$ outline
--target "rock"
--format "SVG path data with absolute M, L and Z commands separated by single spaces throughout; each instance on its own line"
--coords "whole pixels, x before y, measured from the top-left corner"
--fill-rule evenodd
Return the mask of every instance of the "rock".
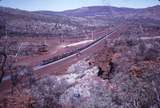
M 52 108 L 53 105 L 57 105 L 56 106 L 55 108 L 61 107 L 60 106 L 59 102 L 59 98 L 65 91 L 69 90 L 69 88 L 73 86 L 77 83 L 81 83 L 83 81 L 87 81 L 92 77 L 96 77 L 98 72 L 98 68 L 96 67 L 89 67 L 88 62 L 82 61 L 81 61 L 77 63 L 72 65 L 68 70 L 68 74 L 63 75 L 59 76 L 47 76 L 47 77 L 40 80 L 36 85 L 32 87 L 31 92 L 32 96 L 36 99 L 38 104 L 40 107 L 41 108 L 46 107 L 46 101 L 50 103 L 51 104 L 50 107 Z M 74 96 L 78 97 L 81 95 L 79 94 L 74 94 Z M 80 90 L 83 91 L 83 88 Z
M 64 75 L 63 74 L 60 78 L 67 81 L 69 84 L 72 84 L 80 80 L 84 80 L 85 78 L 93 76 L 97 76 L 99 70 L 98 67 L 94 66 L 96 67 L 90 67 L 88 62 L 84 61 L 81 61 L 77 62 L 78 63 L 72 65 L 68 70 L 67 73 L 69 74 Z
M 159 86 L 156 78 L 151 80 L 150 78 L 154 76 L 154 77 L 158 75 L 156 73 L 156 75 L 154 74 L 147 78 L 142 79 L 133 77 L 128 74 L 120 73 L 119 73 L 115 75 L 115 76 L 111 81 L 99 79 L 94 77 L 87 78 L 89 79 L 82 80 L 76 85 L 71 87 L 63 93 L 60 97 L 60 102 L 64 108 L 67 106 L 74 108 L 143 108 L 141 107 L 149 108 L 153 107 L 158 108 L 159 104 L 159 97 L 160 95 L 159 90 Z M 158 74 L 159 77 L 160 75 L 160 74 Z
M 99 78 L 96 80 L 95 81 L 95 77 L 89 77 L 91 78 L 87 78 L 84 80 L 78 81 L 80 82 L 76 85 L 70 88 L 62 94 L 60 98 L 60 102 L 64 108 L 68 106 L 74 108 L 95 108 L 93 107 L 97 104 L 98 107 L 98 100 L 96 103 L 96 100 L 102 97 L 102 98 L 104 97 L 99 95 L 99 94 L 103 95 L 107 95 L 105 93 L 105 83 L 106 85 L 105 81 Z M 106 103 L 107 97 L 103 102 Z M 103 103 L 101 102 L 100 104 L 103 106 L 101 103 Z
M 79 73 L 83 72 L 89 68 L 89 63 L 84 60 L 77 62 L 76 64 L 72 65 L 68 68 L 67 73 Z
M 159 108 L 160 106 L 160 84 L 160 79 L 159 81 L 160 74 L 159 72 L 155 72 L 151 73 L 152 72 L 144 73 L 142 76 L 144 77 L 136 77 L 126 72 L 120 71 L 114 75 L 112 79 L 108 80 L 104 80 L 101 78 L 97 76 L 98 72 L 98 67 L 92 67 L 88 66 L 88 63 L 84 61 L 81 61 L 77 63 L 72 65 L 69 69 L 67 74 L 59 76 L 50 76 L 39 81 L 38 85 L 33 88 L 32 91 L 32 96 L 34 96 L 38 103 L 40 107 L 41 108 L 45 107 L 50 108 Z M 82 67 L 84 69 L 78 69 Z

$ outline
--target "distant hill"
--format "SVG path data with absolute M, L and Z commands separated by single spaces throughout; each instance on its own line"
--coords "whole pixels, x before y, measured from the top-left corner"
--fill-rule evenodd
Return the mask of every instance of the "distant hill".
M 73 21 L 78 22 L 84 26 L 89 26 L 87 25 L 96 26 L 100 26 L 113 25 L 117 23 L 124 22 L 127 20 L 131 20 L 137 22 L 137 21 L 140 22 L 145 23 L 152 20 L 152 22 L 156 22 L 159 23 L 160 21 L 160 5 L 155 6 L 146 8 L 138 9 L 118 7 L 104 6 L 98 6 L 84 7 L 76 9 L 63 11 L 61 12 L 43 11 L 37 11 L 33 13 L 37 13 L 45 15 L 52 16 L 56 15 L 70 17 Z
M 72 21 L 67 17 L 63 17 L 58 15 L 51 16 L 42 14 L 35 13 L 33 12 L 16 9 L 8 8 L 4 7 L 0 7 L 0 20 L 1 24 L 0 25 L 3 26 L 4 24 L 7 25 L 7 29 L 10 34 L 21 35 L 27 34 L 34 35 L 59 35 L 61 31 L 62 34 L 62 30 L 64 32 L 71 30 L 70 31 L 77 29 L 77 25 L 80 25 L 76 22 Z
M 158 6 L 155 6 L 147 8 L 140 9 L 124 8 L 122 6 L 122 8 L 106 6 L 99 6 L 83 7 L 78 9 L 68 10 L 60 12 L 43 11 L 37 11 L 37 13 L 41 13 L 41 14 L 53 16 L 54 15 L 72 16 L 76 17 L 80 17 L 95 16 L 100 16 L 121 17 L 126 17 L 124 18 L 133 17 L 146 17 L 150 18 L 159 19 L 160 17 L 160 5 L 156 5 Z
M 64 34 L 70 36 L 78 36 L 83 33 L 82 32 L 84 29 L 95 26 L 96 27 L 103 27 L 113 25 L 124 22 L 127 20 L 142 21 L 142 22 L 154 20 L 154 22 L 160 21 L 160 7 L 159 5 L 151 7 L 142 9 L 122 8 L 105 6 L 101 6 L 83 7 L 78 9 L 68 10 L 60 12 L 48 11 L 26 11 L 22 10 L 3 7 L 0 7 L 0 24 L 1 28 L 5 26 L 3 25 L 7 25 L 7 29 L 10 34 L 15 35 L 35 35 L 33 36 L 41 35 L 45 35 L 58 36 Z

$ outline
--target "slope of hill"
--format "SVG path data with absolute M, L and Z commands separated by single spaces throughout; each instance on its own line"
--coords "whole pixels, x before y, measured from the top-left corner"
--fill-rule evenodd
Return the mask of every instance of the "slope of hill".
M 158 4 L 157 6 L 141 9 L 121 8 L 105 6 L 101 6 L 83 7 L 78 9 L 62 11 L 63 12 L 42 11 L 32 11 L 34 12 L 29 11 L 25 11 L 17 9 L 8 8 L 2 7 L 0 7 L 0 18 L 1 22 L 4 22 L 0 24 L 3 28 L 3 25 L 7 25 L 7 29 L 10 34 L 16 35 L 20 35 L 29 34 L 33 36 L 42 35 L 61 36 L 59 35 L 64 34 L 70 36 L 78 36 L 83 33 L 82 32 L 84 29 L 87 30 L 86 28 L 95 26 L 96 27 L 102 27 L 110 26 L 121 23 L 127 19 L 128 20 L 132 20 L 137 21 L 137 19 L 145 22 L 146 21 L 152 20 L 156 22 L 160 20 L 160 15 L 159 10 L 160 12 L 160 7 Z
M 78 23 L 70 20 L 69 18 L 56 15 L 52 16 L 45 15 L 36 13 L 28 12 L 30 11 L 25 11 L 17 9 L 8 8 L 2 7 L 0 7 L 0 19 L 2 23 L 1 24 L 2 27 L 5 23 L 7 29 L 10 34 L 25 34 L 36 35 L 40 34 L 53 35 L 57 35 L 64 32 L 69 31 L 76 31 Z
M 134 20 L 135 22 L 139 20 L 143 21 L 143 22 L 147 21 L 152 20 L 156 22 L 160 20 L 160 15 L 159 10 L 160 12 L 160 7 L 159 5 L 151 7 L 141 9 L 123 8 L 113 7 L 105 6 L 101 6 L 83 7 L 78 9 L 68 10 L 60 12 L 44 11 L 37 11 L 33 13 L 37 13 L 52 16 L 57 15 L 61 16 L 65 16 L 69 17 L 74 21 L 78 22 L 83 25 L 85 26 L 89 25 L 94 26 L 100 26 L 113 25 L 120 22 L 127 20 Z
M 154 17 L 158 18 L 158 16 L 160 16 L 159 10 L 160 12 L 160 6 L 158 5 L 156 6 L 151 7 L 147 8 L 139 9 L 126 8 L 122 8 L 106 6 L 100 6 L 84 7 L 80 8 L 71 10 L 68 10 L 60 12 L 43 11 L 38 11 L 35 13 L 39 13 L 48 15 L 52 16 L 53 15 L 61 15 L 70 16 L 79 17 L 96 16 L 103 16 L 118 17 L 118 16 L 121 17 L 129 17 L 138 16 L 145 17 L 143 16 L 150 17 L 154 18 Z

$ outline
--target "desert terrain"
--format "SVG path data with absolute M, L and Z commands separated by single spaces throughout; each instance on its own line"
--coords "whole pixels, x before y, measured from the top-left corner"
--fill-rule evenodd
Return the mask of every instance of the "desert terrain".
M 1 62 L 0 97 L 0 108 L 27 108 L 121 108 L 160 108 L 160 78 L 160 13 L 159 15 L 160 5 L 141 9 L 123 8 L 104 6 L 97 6 L 87 7 L 59 12 L 45 11 L 28 11 L 4 7 L 0 7 L 0 46 Z

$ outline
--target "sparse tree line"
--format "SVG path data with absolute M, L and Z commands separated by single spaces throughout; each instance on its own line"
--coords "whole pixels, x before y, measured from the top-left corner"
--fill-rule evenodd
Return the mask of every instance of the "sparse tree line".
M 4 81 L 9 80 L 11 81 L 12 89 L 11 89 L 13 94 L 14 90 L 15 87 L 16 89 L 16 86 L 20 84 L 22 79 L 23 79 L 23 75 L 25 74 L 26 78 L 28 78 L 27 82 L 30 82 L 30 84 L 34 83 L 30 80 L 34 79 L 33 76 L 34 76 L 32 72 L 33 72 L 29 67 L 18 65 L 16 65 L 18 49 L 19 49 L 19 44 L 15 41 L 11 40 L 9 36 L 8 35 L 6 27 L 6 22 L 1 22 L 2 25 L 0 25 L 0 83 L 1 85 Z
M 106 45 L 103 50 L 98 53 L 98 55 L 95 55 L 95 61 L 98 64 L 101 71 L 100 72 L 98 75 L 103 78 L 105 79 L 113 76 L 115 72 L 115 71 L 119 71 L 124 72 L 127 70 L 124 70 L 130 68 L 129 66 L 131 65 L 131 70 L 130 70 L 135 76 L 141 74 L 142 70 L 139 68 L 139 64 L 137 63 L 144 62 L 159 62 L 160 60 L 160 40 L 158 39 L 154 39 L 144 40 L 140 38 L 147 35 L 144 34 L 147 33 L 152 33 L 152 29 L 144 33 L 144 31 L 141 31 L 140 27 L 141 23 L 136 24 L 131 22 L 129 22 L 128 25 L 128 29 L 123 32 L 121 32 L 119 36 L 117 38 L 109 39 L 106 41 Z M 116 62 L 112 59 L 114 54 L 118 54 L 122 55 L 119 57 L 124 59 L 118 60 Z M 125 61 L 126 63 L 130 62 L 132 64 L 130 64 L 124 65 Z M 119 64 L 119 69 L 115 69 L 117 68 L 117 64 Z M 144 29 L 143 25 L 142 28 Z M 152 28 L 151 25 L 150 28 Z M 154 25 L 153 28 L 155 28 Z M 152 37 L 151 34 L 150 37 Z M 105 68 L 104 66 L 105 64 Z
M 58 24 L 59 26 L 58 25 L 57 27 L 57 23 L 49 23 L 34 21 L 19 21 L 21 22 L 15 21 L 13 21 L 9 23 L 8 26 L 8 30 L 10 34 L 15 34 L 15 35 L 19 33 L 22 34 L 31 34 L 35 35 L 34 34 L 36 35 L 43 34 L 41 35 L 46 34 L 56 36 L 60 36 L 61 34 L 66 35 L 68 34 L 68 36 L 72 35 L 77 32 L 78 34 L 79 30 L 78 32 L 79 29 L 77 27 L 65 25 L 63 24 Z
M 14 35 L 33 34 L 32 36 L 41 34 L 44 35 L 57 36 L 64 35 L 71 36 L 75 36 L 79 35 L 81 30 L 79 29 L 81 28 L 78 22 L 72 21 L 68 18 L 54 15 L 56 16 L 49 16 L 38 13 L 30 12 L 23 11 L 14 9 L 6 8 L 1 7 L 0 10 L 0 15 L 1 15 L 3 19 L 7 20 L 6 25 L 7 23 L 7 28 L 8 32 L 10 35 Z
M 155 26 L 149 26 L 148 28 L 146 23 L 145 27 L 140 24 L 132 24 L 132 25 L 127 31 L 120 35 L 124 37 L 122 38 L 115 43 L 115 48 L 119 48 L 118 47 L 123 45 L 123 46 L 127 45 L 126 46 L 131 48 L 133 53 L 132 53 L 136 60 L 144 60 L 148 61 L 152 60 L 154 61 L 159 60 L 160 53 L 159 49 L 160 47 L 160 43 L 159 43 L 160 41 L 156 39 L 152 39 L 146 40 L 141 39 L 141 37 L 146 37 L 144 36 L 152 37 L 157 36 L 151 33 L 155 30 L 155 28 L 158 28 Z M 153 33 L 157 34 L 155 33 L 159 34 L 159 31 L 156 29 L 156 32 Z

